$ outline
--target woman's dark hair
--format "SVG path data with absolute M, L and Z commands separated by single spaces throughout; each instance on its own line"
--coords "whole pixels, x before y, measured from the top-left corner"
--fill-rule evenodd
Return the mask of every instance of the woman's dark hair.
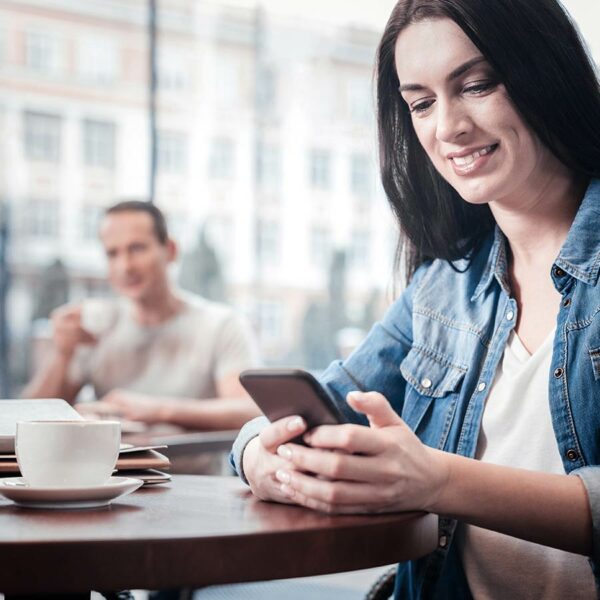
M 146 214 L 151 218 L 155 235 L 159 242 L 163 245 L 167 244 L 169 238 L 165 216 L 160 209 L 150 202 L 142 200 L 124 200 L 106 209 L 105 214 L 106 216 L 114 214 L 129 212 L 138 212 Z
M 429 259 L 438 258 L 452 261 L 469 256 L 487 236 L 495 224 L 489 206 L 469 204 L 440 176 L 422 148 L 413 128 L 409 111 L 399 92 L 399 82 L 395 67 L 395 45 L 399 34 L 409 24 L 429 19 L 449 18 L 462 29 L 495 70 L 516 108 L 541 141 L 563 163 L 581 176 L 594 177 L 600 175 L 600 89 L 594 68 L 576 28 L 558 0 L 400 0 L 393 9 L 383 34 L 377 53 L 377 110 L 380 164 L 383 187 L 400 226 L 400 237 L 396 255 L 396 267 L 404 255 L 409 279 L 420 264 Z

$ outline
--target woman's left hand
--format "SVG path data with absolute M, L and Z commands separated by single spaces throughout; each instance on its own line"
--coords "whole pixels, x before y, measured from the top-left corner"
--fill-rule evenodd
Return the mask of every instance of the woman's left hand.
M 281 483 L 281 491 L 299 504 L 327 513 L 371 513 L 410 510 L 430 510 L 443 490 L 449 476 L 443 453 L 425 446 L 394 411 L 384 396 L 375 392 L 351 392 L 346 399 L 352 408 L 368 417 L 370 427 L 350 424 L 317 427 L 303 437 L 310 447 L 289 443 L 279 447 L 278 454 L 289 462 L 294 468 L 277 470 L 276 476 Z

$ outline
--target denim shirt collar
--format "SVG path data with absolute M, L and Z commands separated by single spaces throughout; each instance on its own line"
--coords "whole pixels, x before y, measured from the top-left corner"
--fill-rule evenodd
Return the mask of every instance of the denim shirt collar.
M 600 229 L 597 225 L 600 212 L 600 179 L 592 179 L 587 189 L 581 204 L 565 241 L 556 260 L 555 264 L 574 277 L 589 285 L 593 285 L 597 283 L 600 270 Z
M 563 245 L 554 264 L 570 275 L 589 285 L 593 285 L 597 283 L 600 272 L 600 230 L 597 226 L 598 218 L 600 214 L 600 179 L 592 179 L 589 185 Z M 503 290 L 510 296 L 510 287 L 508 279 L 507 240 L 497 225 L 494 230 L 493 241 L 483 273 L 472 297 L 472 301 L 476 300 L 489 286 L 494 277 Z
M 496 224 L 493 234 L 493 241 L 483 273 L 470 301 L 475 301 L 479 296 L 485 292 L 491 283 L 493 278 L 495 278 L 503 290 L 510 296 L 510 288 L 508 278 L 507 239 Z

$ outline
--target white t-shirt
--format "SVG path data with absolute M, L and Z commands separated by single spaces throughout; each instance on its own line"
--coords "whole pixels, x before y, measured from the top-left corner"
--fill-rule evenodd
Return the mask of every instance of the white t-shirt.
M 178 297 L 182 302 L 182 308 L 175 316 L 155 326 L 142 326 L 133 319 L 131 303 L 124 299 L 102 301 L 100 311 L 95 300 L 94 320 L 102 325 L 102 331 L 97 334 L 98 342 L 95 346 L 79 346 L 69 368 L 69 379 L 76 384 L 92 383 L 97 399 L 116 388 L 159 396 L 203 399 L 217 397 L 216 382 L 229 374 L 257 366 L 258 354 L 248 324 L 231 308 L 188 293 L 178 292 Z
M 485 462 L 563 475 L 564 470 L 553 430 L 549 405 L 548 386 L 554 331 L 531 356 L 513 330 L 510 336 L 487 399 L 477 446 L 476 457 Z M 591 567 L 586 557 L 565 552 L 470 525 L 461 524 L 456 532 L 464 569 L 471 591 L 475 599 L 524 599 L 557 600 L 591 599 L 597 597 Z

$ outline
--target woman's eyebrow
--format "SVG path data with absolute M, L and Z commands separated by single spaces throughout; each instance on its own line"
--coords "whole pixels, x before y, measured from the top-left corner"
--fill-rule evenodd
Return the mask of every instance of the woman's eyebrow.
M 480 55 L 469 60 L 463 63 L 452 71 L 450 73 L 446 78 L 447 81 L 451 81 L 461 76 L 480 63 L 486 61 L 485 57 Z M 399 88 L 400 92 L 413 91 L 420 91 L 426 88 L 423 85 L 415 83 L 407 83 L 405 84 L 401 84 Z

